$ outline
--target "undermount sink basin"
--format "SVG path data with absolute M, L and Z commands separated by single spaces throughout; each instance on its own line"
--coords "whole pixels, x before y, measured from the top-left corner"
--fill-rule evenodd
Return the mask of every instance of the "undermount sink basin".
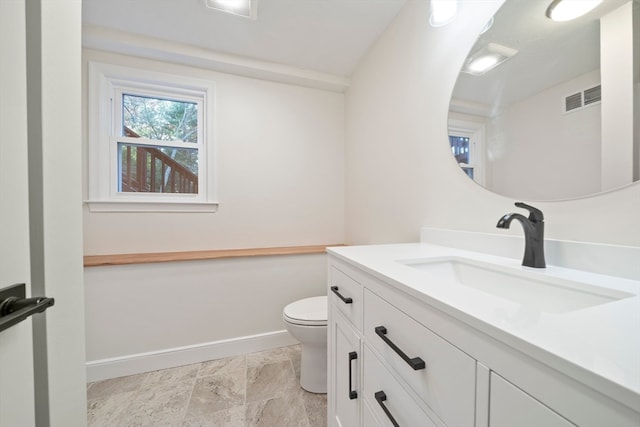
M 446 257 L 418 260 L 400 260 L 399 262 L 410 267 L 428 272 L 431 276 L 443 279 L 443 285 L 452 280 L 458 284 L 484 292 L 543 312 L 556 313 L 568 312 L 603 304 L 633 296 L 629 293 L 585 283 L 545 275 L 535 272 L 496 265 L 459 257 Z

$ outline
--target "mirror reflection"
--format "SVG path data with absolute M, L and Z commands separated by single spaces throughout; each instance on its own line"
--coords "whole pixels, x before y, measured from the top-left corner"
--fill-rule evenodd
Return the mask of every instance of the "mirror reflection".
M 634 109 L 640 89 L 639 40 L 640 26 L 638 22 L 640 0 L 604 0 L 586 14 L 571 20 L 555 21 L 546 16 L 552 0 L 507 0 L 481 34 L 466 60 L 453 92 L 449 116 L 449 143 L 459 165 L 468 176 L 491 191 L 511 197 L 529 200 L 560 200 L 589 195 L 627 185 L 639 179 L 640 147 L 638 140 L 639 107 Z

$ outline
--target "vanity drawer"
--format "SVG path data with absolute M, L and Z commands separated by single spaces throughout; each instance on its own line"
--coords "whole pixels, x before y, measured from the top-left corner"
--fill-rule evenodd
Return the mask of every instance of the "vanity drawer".
M 335 267 L 331 267 L 330 276 L 330 283 L 329 296 L 331 305 L 338 308 L 341 313 L 360 331 L 362 327 L 363 291 L 361 284 L 356 281 L 342 271 Z
M 375 418 L 373 413 L 373 409 L 369 407 L 369 401 L 364 400 L 363 404 L 362 419 L 362 426 L 371 427 L 375 427 L 383 425 Z
M 373 414 L 365 414 L 365 421 L 374 424 L 362 424 L 366 426 L 393 426 L 392 417 L 399 426 L 437 427 L 436 425 L 409 394 L 383 365 L 369 348 L 365 344 L 364 353 L 364 374 L 363 389 L 365 404 L 365 410 L 370 409 Z
M 539 426 L 550 427 L 574 427 L 576 426 L 554 411 L 504 379 L 496 374 L 492 372 L 490 378 L 490 394 L 489 425 L 492 427 L 510 427 L 516 425 L 520 427 L 535 427 Z
M 365 312 L 364 323 L 364 334 L 368 343 L 380 354 L 391 369 L 410 386 L 432 411 L 448 425 L 459 427 L 470 427 L 474 426 L 476 361 L 472 358 L 372 292 L 365 290 L 364 297 Z M 404 359 L 399 353 L 404 353 Z

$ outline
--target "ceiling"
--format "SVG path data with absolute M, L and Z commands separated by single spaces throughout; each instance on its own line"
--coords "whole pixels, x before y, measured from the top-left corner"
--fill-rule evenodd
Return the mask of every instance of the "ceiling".
M 279 64 L 347 78 L 364 55 L 398 13 L 407 0 L 260 0 L 256 21 L 216 11 L 205 7 L 205 0 L 83 0 L 83 25 L 85 29 L 96 27 L 183 44 L 215 52 Z
M 495 43 L 520 50 L 515 56 L 482 76 L 474 76 L 463 73 L 459 75 L 453 95 L 453 99 L 468 101 L 478 104 L 478 108 L 485 109 L 483 114 L 491 115 L 514 103 L 558 84 L 572 79 L 580 75 L 600 68 L 600 30 L 599 19 L 630 0 L 606 0 L 591 12 L 572 21 L 556 22 L 545 17 L 545 10 L 552 0 L 508 0 L 496 14 L 493 26 L 485 33 L 481 35 L 470 53 L 474 53 L 489 43 Z M 452 106 L 459 111 L 464 111 Z

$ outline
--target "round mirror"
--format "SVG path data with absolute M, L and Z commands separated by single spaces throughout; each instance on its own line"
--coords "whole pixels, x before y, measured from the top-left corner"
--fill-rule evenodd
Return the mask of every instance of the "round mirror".
M 638 105 L 640 83 L 639 0 L 605 0 L 583 16 L 567 21 L 555 21 L 547 17 L 549 6 L 559 0 L 507 0 L 484 29 L 466 60 L 455 86 L 450 106 L 448 127 L 451 150 L 462 170 L 477 183 L 498 194 L 525 200 L 557 200 L 581 197 L 627 185 L 639 179 L 640 151 L 638 132 L 640 109 Z

